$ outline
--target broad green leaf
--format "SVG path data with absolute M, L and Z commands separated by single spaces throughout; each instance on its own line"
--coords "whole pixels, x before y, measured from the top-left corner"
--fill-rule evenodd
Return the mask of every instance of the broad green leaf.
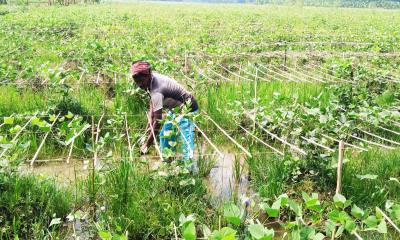
M 112 238 L 112 236 L 110 232 L 103 230 L 99 232 L 99 237 L 103 240 L 111 240 Z
M 364 223 L 370 228 L 375 228 L 377 226 L 378 222 L 377 218 L 375 218 L 377 217 L 372 215 L 367 218 L 368 219 L 363 220 L 363 224 Z
M 240 217 L 240 210 L 235 204 L 231 203 L 228 203 L 224 205 L 224 216 L 227 221 L 235 225 L 240 225 L 241 220 Z
M 39 125 L 40 121 L 41 122 L 40 118 L 36 117 L 33 117 L 32 121 L 31 122 L 32 125 Z
M 303 239 L 312 239 L 315 235 L 316 232 L 314 228 L 310 227 L 303 227 L 300 232 L 300 238 Z
M 386 222 L 383 218 L 377 227 L 377 230 L 378 232 L 383 234 L 387 234 L 387 227 Z
M 345 224 L 345 229 L 349 232 L 351 233 L 356 229 L 356 225 L 354 221 L 352 220 L 347 220 Z
M 288 203 L 290 208 L 294 211 L 297 216 L 302 216 L 302 212 L 301 205 L 298 204 L 294 201 L 290 199 L 289 199 Z
M 248 229 L 251 235 L 254 239 L 261 240 L 272 240 L 274 235 L 274 231 L 266 228 L 263 225 L 259 224 L 253 224 L 249 226 Z
M 287 205 L 288 203 L 288 199 L 289 201 L 288 195 L 286 193 L 281 195 L 280 194 L 279 198 L 281 201 L 281 207 L 283 207 Z
M 342 226 L 340 226 L 337 231 L 335 235 L 336 238 L 337 236 L 337 238 L 341 236 L 344 230 L 344 227 Z
M 342 195 L 338 193 L 336 195 L 335 193 L 334 199 L 333 197 L 334 203 L 339 204 L 339 206 L 344 206 L 345 202 L 346 202 L 346 198 Z
M 211 234 L 209 239 L 212 240 L 236 240 L 236 231 L 233 229 L 228 227 L 224 227 L 219 231 L 216 230 Z
M 61 223 L 61 218 L 55 218 L 51 220 L 49 227 L 54 226 L 52 225 L 57 225 Z
M 312 240 L 324 240 L 325 239 L 325 235 L 321 233 L 318 233 L 312 237 Z
M 69 119 L 73 118 L 74 114 L 70 112 L 69 111 L 67 115 L 64 116 Z
M 365 213 L 363 210 L 356 205 L 353 205 L 352 209 L 351 210 L 351 214 L 358 219 L 364 218 L 363 217 Z
M 350 219 L 350 218 L 347 213 L 343 211 L 333 210 L 328 214 L 328 218 L 334 222 L 337 222 L 344 223 L 348 220 Z
M 8 125 L 12 125 L 14 122 L 14 118 L 12 117 L 4 117 L 4 124 Z
M 194 222 L 190 222 L 185 224 L 184 224 L 183 228 L 183 232 L 182 234 L 184 239 L 187 240 L 195 240 L 196 238 L 196 231 Z

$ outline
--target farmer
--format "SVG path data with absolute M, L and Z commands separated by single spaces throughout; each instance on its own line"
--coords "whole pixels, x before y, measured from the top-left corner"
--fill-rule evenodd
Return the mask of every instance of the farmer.
M 168 135 L 173 127 L 172 121 L 166 121 L 160 132 L 160 121 L 163 116 L 163 109 L 167 110 L 167 116 L 174 117 L 172 110 L 177 107 L 183 108 L 186 105 L 191 113 L 195 114 L 198 110 L 198 105 L 193 95 L 187 91 L 179 84 L 174 80 L 166 76 L 153 72 L 152 71 L 150 63 L 143 61 L 137 61 L 132 64 L 131 69 L 132 78 L 138 87 L 149 92 L 151 98 L 150 105 L 150 112 L 151 126 L 149 123 L 146 128 L 147 137 L 140 149 L 141 154 L 146 154 L 154 139 L 151 131 L 154 130 L 154 134 L 156 137 L 159 132 L 160 142 L 160 149 L 164 156 L 164 154 L 167 148 L 175 152 L 175 147 L 170 145 L 175 139 L 171 139 Z M 193 159 L 194 145 L 194 123 L 188 117 L 183 117 L 178 120 L 178 127 L 180 131 L 180 141 L 182 144 L 182 152 L 185 163 L 190 164 L 189 159 Z

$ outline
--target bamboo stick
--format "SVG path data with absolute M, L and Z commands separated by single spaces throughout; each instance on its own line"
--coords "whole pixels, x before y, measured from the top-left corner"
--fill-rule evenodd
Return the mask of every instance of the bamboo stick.
M 377 138 L 381 140 L 389 142 L 396 145 L 400 145 L 400 143 L 389 139 L 384 138 L 372 133 L 365 131 L 361 129 L 358 129 L 362 132 L 366 134 Z
M 390 132 L 396 135 L 400 135 L 400 132 L 399 132 L 389 129 L 379 126 L 377 127 L 388 132 Z
M 220 156 L 222 158 L 225 156 L 222 153 L 216 146 L 208 137 L 196 124 L 195 127 L 203 136 L 206 140 L 214 149 Z
M 54 126 L 58 119 L 60 115 L 60 112 L 56 117 L 51 125 L 49 130 L 45 135 L 36 152 L 32 159 L 31 158 L 30 166 L 33 167 L 34 162 L 37 158 L 39 154 L 42 147 L 43 147 L 46 140 L 48 136 L 51 131 L 52 127 Z
M 101 126 L 101 122 L 104 117 L 105 113 L 103 113 L 100 118 L 97 125 L 96 132 L 95 141 L 94 158 L 94 163 L 93 163 L 95 167 L 97 164 L 98 156 L 97 145 L 99 138 L 101 129 L 100 124 Z
M 251 153 L 248 151 L 233 138 L 220 126 L 209 116 L 208 115 L 205 111 L 203 111 L 205 115 L 219 130 L 226 136 L 237 146 L 245 153 L 246 153 L 247 156 L 252 157 Z
M 264 145 L 270 148 L 277 153 L 282 156 L 284 156 L 284 153 L 281 151 L 277 149 L 266 143 L 266 142 L 259 138 L 255 135 L 253 134 L 249 131 L 240 125 L 238 126 L 246 132 L 246 133 L 254 138 Z
M 223 66 L 219 64 L 217 64 L 217 65 L 229 73 L 239 78 L 240 79 L 242 79 L 248 81 L 254 81 L 250 79 L 242 76 L 241 75 L 236 73 L 232 71 L 231 71 Z
M 362 151 L 368 151 L 368 149 L 361 147 L 360 147 L 356 145 L 351 144 L 346 142 L 344 142 L 345 145 L 358 149 Z M 340 142 L 340 140 L 335 139 L 327 135 L 323 134 L 321 134 L 322 136 L 327 138 L 331 140 L 336 142 Z
M 337 176 L 336 193 L 336 194 L 340 194 L 341 192 L 341 187 L 342 171 L 344 156 L 344 143 L 341 139 L 341 141 L 339 141 L 338 155 Z M 332 232 L 332 240 L 336 239 L 335 238 L 336 232 L 336 227 L 335 227 Z
M 66 161 L 67 164 L 69 164 L 73 149 L 74 143 L 75 140 L 74 139 L 71 143 L 71 144 L 68 155 Z
M 299 137 L 306 141 L 310 143 L 320 147 L 331 152 L 334 152 L 335 150 L 328 147 L 322 144 L 318 143 L 311 139 L 306 138 L 302 136 Z
M 149 111 L 146 115 L 147 117 L 151 132 L 152 136 L 153 134 L 153 138 L 155 145 L 156 149 L 158 152 L 159 156 L 162 162 L 164 160 L 162 154 L 162 152 L 158 144 L 157 139 L 155 135 L 154 129 L 150 115 L 150 113 Z
M 305 151 L 298 147 L 292 144 L 281 138 L 275 134 L 274 134 L 263 127 L 257 122 L 248 115 L 250 114 L 246 113 L 245 114 L 249 119 L 255 121 L 257 125 L 257 126 L 269 135 L 274 138 L 278 140 L 284 144 L 288 146 L 294 150 L 297 151 L 302 154 L 304 155 L 308 154 Z
M 359 140 L 370 144 L 373 145 L 381 147 L 387 149 L 394 150 L 395 148 L 385 145 L 374 142 L 367 140 L 364 139 L 356 136 L 350 135 L 351 137 Z
M 312 79 L 323 83 L 327 83 L 328 82 L 321 79 L 317 78 L 313 76 L 300 71 L 290 67 L 284 65 L 280 65 L 287 69 L 293 72 L 295 72 L 306 77 L 308 77 Z
M 376 207 L 376 210 L 380 212 L 382 215 L 396 231 L 400 233 L 400 229 L 399 228 L 385 213 L 386 212 L 384 212 L 378 207 Z

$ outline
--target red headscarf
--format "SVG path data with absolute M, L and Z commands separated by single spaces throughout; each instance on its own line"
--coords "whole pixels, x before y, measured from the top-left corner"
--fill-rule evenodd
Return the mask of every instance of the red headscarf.
M 133 76 L 138 74 L 149 75 L 150 73 L 151 66 L 150 63 L 143 61 L 139 61 L 132 64 L 131 69 L 131 73 Z

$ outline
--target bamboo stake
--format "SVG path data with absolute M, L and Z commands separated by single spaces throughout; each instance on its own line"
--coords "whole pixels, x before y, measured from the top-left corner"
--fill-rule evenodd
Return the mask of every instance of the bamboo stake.
M 242 76 L 241 75 L 229 70 L 229 69 L 226 68 L 219 64 L 217 64 L 217 65 L 229 73 L 237 77 L 239 78 L 237 79 L 242 79 L 248 81 L 254 81 L 250 79 Z
M 338 156 L 337 173 L 336 195 L 341 193 L 341 187 L 342 171 L 344 156 L 344 143 L 341 139 L 339 142 Z M 335 238 L 336 232 L 336 227 L 335 227 L 332 232 L 332 240 L 336 239 Z
M 71 143 L 71 144 L 68 155 L 66 161 L 67 164 L 69 164 L 73 149 L 74 143 L 75 140 L 74 139 Z
M 350 135 L 351 137 L 359 140 L 370 144 L 373 145 L 381 147 L 387 149 L 394 150 L 395 148 L 385 145 L 374 142 L 367 140 L 364 139 L 356 136 Z
M 344 142 L 345 145 L 358 149 L 362 151 L 368 151 L 368 149 L 361 147 L 360 147 L 356 145 L 351 144 L 346 142 Z M 339 143 L 341 141 L 336 139 L 335 139 L 327 135 L 323 134 L 321 134 L 322 136 L 327 138 L 331 140 Z
M 278 140 L 284 144 L 287 145 L 294 150 L 295 150 L 304 155 L 308 154 L 305 151 L 294 145 L 281 138 L 275 134 L 274 134 L 263 127 L 257 122 L 248 115 L 250 114 L 246 113 L 244 114 L 250 119 L 256 122 L 257 126 L 272 137 Z
M 328 82 L 321 79 L 315 77 L 307 74 L 298 70 L 297 70 L 293 68 L 291 68 L 287 66 L 281 65 L 285 68 L 293 72 L 295 72 L 306 77 L 308 77 L 314 80 L 324 83 Z
M 249 131 L 240 125 L 238 126 L 246 132 L 246 133 L 254 138 L 264 145 L 270 148 L 277 153 L 282 156 L 284 156 L 284 153 L 277 149 L 271 146 L 261 139 L 257 137 L 257 136 L 253 134 Z
M 31 122 L 36 116 L 38 114 L 36 113 L 35 112 L 34 116 L 31 117 L 28 121 L 18 132 L 13 138 L 11 141 L 13 144 L 16 141 L 19 136 L 23 131 Z M 0 158 L 6 153 L 9 148 L 5 148 L 0 155 Z
M 392 225 L 395 230 L 400 233 L 400 230 L 398 226 L 397 228 L 397 225 L 383 212 L 380 208 L 376 207 L 376 210 L 380 212 L 384 218 L 388 221 L 390 225 Z
M 98 155 L 97 146 L 98 140 L 100 135 L 101 127 L 100 129 L 101 122 L 105 114 L 103 113 L 100 118 L 97 125 L 95 141 L 94 144 L 95 142 L 94 155 L 94 160 L 93 165 L 94 165 L 93 167 L 97 166 Z
M 288 79 L 290 78 L 291 79 L 295 82 L 305 82 L 312 83 L 312 81 L 302 78 L 301 78 L 296 75 L 294 75 L 290 73 L 284 71 L 279 68 L 278 68 L 274 66 L 270 66 L 276 70 L 277 71 L 271 70 L 278 74 L 287 78 Z
M 147 117 L 151 132 L 152 136 L 153 134 L 153 138 L 155 145 L 156 149 L 158 152 L 159 156 L 162 162 L 164 160 L 162 155 L 162 151 L 161 151 L 156 138 L 154 131 L 154 129 L 151 118 L 150 117 L 150 113 L 149 111 L 146 115 Z
M 342 171 L 344 156 L 344 141 L 341 140 L 339 143 L 339 148 L 338 153 L 339 151 L 338 158 L 338 162 L 337 175 L 337 179 L 336 192 L 337 194 L 341 193 L 341 185 Z
M 400 132 L 399 132 L 389 129 L 379 126 L 377 127 L 388 132 L 390 132 L 396 135 L 399 135 L 400 137 Z
M 400 145 L 400 143 L 389 139 L 384 138 L 372 133 L 365 131 L 361 129 L 358 129 L 362 132 L 366 134 L 377 138 L 381 140 L 389 142 L 396 145 Z
M 127 116 L 125 113 L 125 127 L 128 144 L 129 150 L 129 156 L 131 161 L 133 161 L 132 147 L 131 144 L 128 125 Z
M 322 144 L 318 143 L 311 139 L 306 138 L 302 136 L 299 137 L 306 141 L 310 143 L 320 147 L 331 152 L 334 152 L 335 150 L 328 147 Z
M 245 153 L 246 153 L 247 156 L 252 157 L 251 153 L 248 151 L 233 138 L 220 126 L 209 116 L 208 115 L 204 110 L 203 112 L 212 123 L 226 136 L 237 146 Z
M 351 233 L 359 240 L 363 240 L 363 238 L 356 232 Z
M 45 141 L 46 140 L 48 136 L 51 131 L 52 127 L 54 126 L 58 119 L 60 115 L 60 112 L 56 117 L 52 124 L 51 125 L 49 130 L 45 135 L 35 154 L 31 160 L 30 165 L 32 168 L 34 163 L 34 162 L 37 158 L 39 154 L 41 149 L 44 145 Z
M 196 124 L 195 127 L 203 136 L 206 140 L 214 149 L 220 156 L 222 158 L 225 156 L 222 153 L 216 146 L 208 137 Z

